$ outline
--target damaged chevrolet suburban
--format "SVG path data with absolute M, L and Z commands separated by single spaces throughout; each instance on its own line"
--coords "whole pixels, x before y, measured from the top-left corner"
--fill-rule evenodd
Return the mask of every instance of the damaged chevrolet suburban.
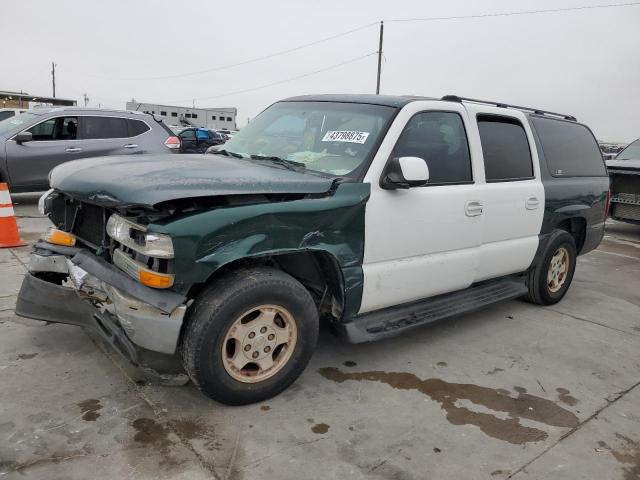
M 264 400 L 286 389 L 304 370 L 316 345 L 320 321 L 328 321 L 335 333 L 354 343 L 386 338 L 431 322 L 473 311 L 499 301 L 521 297 L 545 306 L 560 301 L 571 284 L 577 257 L 597 247 L 603 236 L 609 179 L 592 131 L 569 115 L 451 96 L 441 98 L 359 95 L 321 95 L 291 98 L 273 104 L 213 155 L 116 157 L 73 161 L 57 167 L 50 176 L 51 191 L 41 198 L 43 210 L 55 226 L 34 247 L 16 307 L 19 316 L 88 327 L 143 371 L 164 375 L 161 366 L 178 365 L 204 394 L 223 403 L 238 405 Z

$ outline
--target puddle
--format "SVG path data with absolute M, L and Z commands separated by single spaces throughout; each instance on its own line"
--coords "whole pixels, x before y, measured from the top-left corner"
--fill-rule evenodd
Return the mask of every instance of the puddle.
M 623 464 L 624 480 L 636 480 L 640 478 L 640 442 L 635 441 L 630 438 L 616 432 L 615 436 L 624 443 L 620 449 L 614 449 L 610 447 L 603 441 L 598 442 L 599 446 L 608 450 L 619 463 Z
M 260 410 L 263 411 L 268 411 L 272 408 L 268 405 L 264 405 L 260 407 Z
M 557 391 L 559 400 L 564 403 L 570 406 L 575 406 L 578 402 L 578 400 L 574 397 L 570 395 L 570 391 L 564 388 L 557 388 L 556 391 Z
M 440 404 L 445 411 L 447 420 L 454 425 L 475 425 L 488 436 L 515 444 L 522 444 L 541 441 L 548 437 L 548 433 L 537 428 L 521 425 L 520 419 L 531 420 L 551 426 L 570 428 L 577 426 L 578 418 L 574 413 L 547 399 L 526 393 L 525 388 L 516 387 L 517 396 L 511 396 L 511 392 L 501 389 L 494 389 L 471 384 L 451 383 L 437 378 L 421 379 L 412 373 L 400 372 L 371 371 L 347 373 L 332 367 L 319 369 L 320 375 L 339 384 L 349 380 L 381 382 L 399 390 L 412 390 L 420 392 Z M 494 411 L 507 413 L 508 418 L 500 418 L 489 413 L 479 412 L 457 405 L 458 400 L 466 400 Z
M 82 415 L 82 419 L 86 421 L 96 421 L 100 416 L 99 409 L 100 411 L 103 407 L 98 399 L 89 399 L 76 404 L 80 407 Z
M 327 433 L 330 427 L 328 424 L 324 423 L 318 423 L 320 424 L 315 424 L 311 429 L 313 433 L 319 434 L 323 434 Z

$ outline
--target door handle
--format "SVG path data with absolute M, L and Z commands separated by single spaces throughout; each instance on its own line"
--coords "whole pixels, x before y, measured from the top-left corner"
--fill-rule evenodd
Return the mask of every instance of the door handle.
M 139 145 L 135 144 L 129 143 L 131 144 L 127 144 L 123 145 L 123 148 L 131 149 L 133 148 L 137 148 L 138 146 Z
M 77 153 L 82 151 L 82 148 L 78 147 L 69 147 L 64 150 L 68 153 Z
M 525 206 L 527 210 L 534 210 L 538 208 L 540 202 L 539 201 L 537 197 L 530 197 L 525 201 Z
M 482 215 L 483 211 L 483 206 L 482 202 L 478 201 L 467 201 L 465 204 L 465 212 L 466 216 L 472 217 Z

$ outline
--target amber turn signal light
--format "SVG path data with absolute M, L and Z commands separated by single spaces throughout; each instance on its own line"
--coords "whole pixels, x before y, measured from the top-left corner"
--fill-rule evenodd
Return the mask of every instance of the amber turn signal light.
M 72 234 L 64 231 L 53 228 L 51 228 L 48 233 L 43 236 L 43 239 L 48 242 L 56 245 L 67 246 L 71 247 L 75 245 L 76 241 L 76 237 Z
M 140 283 L 153 288 L 168 288 L 173 285 L 174 277 L 173 275 L 157 273 L 152 271 L 146 270 L 139 270 L 139 279 Z

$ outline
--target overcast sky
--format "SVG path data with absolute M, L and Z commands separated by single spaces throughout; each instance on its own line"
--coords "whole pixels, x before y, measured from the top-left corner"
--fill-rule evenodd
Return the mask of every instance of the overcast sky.
M 141 102 L 191 105 L 194 98 L 197 107 L 237 107 L 240 126 L 278 98 L 307 93 L 375 93 L 376 55 L 292 81 L 245 93 L 227 94 L 314 72 L 377 51 L 378 29 L 374 26 L 288 54 L 233 68 L 180 78 L 148 80 L 142 78 L 172 75 L 229 65 L 301 45 L 384 19 L 467 15 L 558 8 L 611 3 L 625 3 L 633 0 L 493 0 L 477 1 L 373 0 L 309 1 L 299 0 L 189 1 L 98 1 L 3 0 L 0 6 L 0 90 L 24 90 L 36 95 L 51 95 L 51 61 L 57 62 L 57 96 L 80 100 L 86 91 L 91 105 L 123 108 L 131 97 Z M 529 15 L 444 21 L 386 23 L 381 93 L 438 96 L 451 93 L 569 113 L 591 126 L 599 140 L 630 141 L 640 136 L 640 6 Z

